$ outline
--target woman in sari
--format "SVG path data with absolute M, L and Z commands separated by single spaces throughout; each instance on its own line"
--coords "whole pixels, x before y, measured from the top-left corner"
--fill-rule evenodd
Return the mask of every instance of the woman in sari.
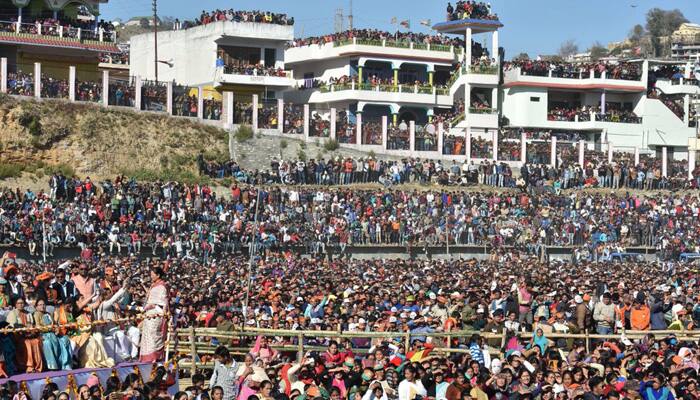
M 79 326 L 79 335 L 73 339 L 78 347 L 78 355 L 81 368 L 110 368 L 115 365 L 114 360 L 108 356 L 104 344 L 104 338 L 101 333 L 96 331 L 96 328 L 92 326 L 92 309 L 89 307 L 82 307 L 82 313 L 75 319 Z
M 47 331 L 42 333 L 42 341 L 43 353 L 49 370 L 72 370 L 72 352 L 70 340 L 66 335 L 57 336 L 56 332 L 52 331 Z M 34 314 L 34 319 L 37 327 L 41 327 L 50 326 L 54 324 L 52 316 L 46 312 L 46 301 L 42 299 L 38 299 L 36 303 L 36 310 Z
M 144 309 L 145 318 L 141 324 L 140 362 L 153 362 L 161 359 L 164 353 L 164 341 L 167 329 L 167 319 L 165 315 L 167 311 L 169 302 L 168 297 L 168 291 L 165 281 L 165 273 L 163 269 L 159 267 L 154 267 L 150 273 L 152 283 L 147 295 L 146 303 Z
M 26 331 L 15 333 L 14 337 L 17 365 L 20 370 L 24 369 L 26 373 L 43 372 L 43 362 L 41 348 L 41 342 L 37 332 Z M 34 320 L 31 314 L 25 310 L 25 300 L 20 297 L 15 300 L 15 308 L 8 313 L 7 318 L 7 322 L 11 328 L 31 328 L 35 326 Z

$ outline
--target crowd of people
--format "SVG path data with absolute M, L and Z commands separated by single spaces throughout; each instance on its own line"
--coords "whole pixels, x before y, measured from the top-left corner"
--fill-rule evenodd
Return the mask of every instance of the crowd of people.
M 34 78 L 33 74 L 23 72 L 21 69 L 17 69 L 16 72 L 8 72 L 7 83 L 7 87 L 8 93 L 13 95 L 30 96 L 34 96 Z
M 25 15 L 19 27 L 19 32 L 29 34 L 37 34 L 41 33 L 41 35 L 80 39 L 97 40 L 101 37 L 98 33 L 102 32 L 102 41 L 107 41 L 112 42 L 116 40 L 115 33 L 115 28 L 112 22 L 101 20 L 90 20 L 72 19 L 63 17 L 59 19 L 49 18 L 32 18 Z M 18 17 L 13 17 L 11 21 L 0 23 L 0 30 L 7 32 L 17 32 Z
M 595 78 L 603 77 L 601 73 L 606 72 L 606 79 L 629 80 L 637 81 L 641 79 L 642 69 L 641 63 L 631 62 L 607 62 L 585 63 L 576 63 L 552 61 L 521 59 L 515 59 L 504 64 L 504 70 L 508 71 L 519 68 L 522 75 L 541 76 L 547 76 L 551 73 L 552 77 L 579 79 L 589 79 L 592 70 Z
M 448 21 L 453 21 L 466 19 L 481 20 L 499 20 L 498 15 L 492 12 L 490 3 L 482 2 L 471 0 L 460 0 L 456 2 L 454 8 L 449 1 L 446 9 Z
M 549 121 L 575 121 L 582 122 L 591 121 L 591 115 L 594 115 L 596 121 L 619 123 L 641 123 L 641 118 L 635 114 L 633 110 L 627 109 L 617 106 L 608 103 L 604 113 L 600 106 L 584 105 L 583 106 L 571 107 L 565 105 L 552 107 L 548 112 L 547 117 Z
M 370 41 L 382 41 L 406 43 L 440 45 L 447 46 L 464 47 L 464 40 L 442 35 L 432 35 L 416 32 L 404 32 L 398 31 L 394 33 L 373 29 L 354 29 L 341 32 L 318 36 L 303 38 L 298 38 L 288 43 L 288 47 L 300 47 L 312 45 L 323 45 L 329 43 L 341 42 L 354 39 Z
M 281 68 L 271 67 L 267 67 L 261 63 L 255 64 L 237 63 L 235 64 L 231 64 L 224 66 L 224 73 L 228 74 L 260 76 L 281 77 L 286 77 L 288 73 Z
M 230 9 L 218 9 L 210 12 L 202 11 L 199 18 L 193 21 L 177 22 L 175 28 L 178 29 L 187 29 L 192 27 L 199 26 L 221 21 L 238 22 L 244 22 L 259 23 L 281 25 L 294 25 L 294 18 L 281 13 L 275 13 L 268 11 L 252 11 L 236 10 L 232 8 Z

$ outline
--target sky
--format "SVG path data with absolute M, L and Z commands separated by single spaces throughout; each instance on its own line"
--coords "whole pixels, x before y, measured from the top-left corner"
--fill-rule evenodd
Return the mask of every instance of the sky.
M 635 24 L 644 24 L 646 12 L 651 8 L 680 9 L 690 22 L 700 23 L 700 7 L 697 0 L 491 0 L 492 7 L 504 25 L 499 36 L 500 45 L 505 48 L 507 59 L 524 52 L 533 57 L 544 54 L 555 54 L 562 42 L 573 38 L 582 52 L 597 40 L 604 45 L 610 42 L 623 40 Z M 286 13 L 295 18 L 295 36 L 312 36 L 334 32 L 336 10 L 341 8 L 348 14 L 350 0 L 158 0 L 159 16 L 170 16 L 184 20 L 197 18 L 202 11 L 229 8 L 248 10 L 259 9 Z M 394 16 L 400 21 L 410 20 L 411 30 L 428 33 L 430 29 L 419 24 L 421 20 L 430 19 L 433 24 L 445 20 L 446 0 L 353 0 L 354 27 L 359 28 L 372 28 L 393 31 L 397 28 L 390 23 Z M 135 16 L 152 15 L 152 0 L 109 0 L 108 4 L 102 5 L 101 18 L 112 20 L 118 18 L 125 20 Z M 483 35 L 476 35 L 474 39 L 490 45 L 490 39 Z

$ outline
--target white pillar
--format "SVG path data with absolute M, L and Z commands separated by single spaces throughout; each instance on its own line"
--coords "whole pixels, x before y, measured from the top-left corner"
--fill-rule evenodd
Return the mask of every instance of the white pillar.
M 465 151 L 467 163 L 471 161 L 471 132 L 470 127 L 467 127 L 465 134 Z
M 109 99 L 109 72 L 108 70 L 104 70 L 102 76 L 102 102 L 103 106 L 107 107 L 109 104 L 108 105 Z
M 74 102 L 76 98 L 76 67 L 74 66 L 69 66 L 69 101 Z
M 498 129 L 496 129 L 493 134 L 492 141 L 493 139 L 493 146 L 492 144 L 493 152 L 493 159 L 494 161 L 498 161 L 498 138 L 499 134 Z
M 524 164 L 527 162 L 527 135 L 525 131 L 521 131 L 521 163 Z
M 687 127 L 689 123 L 690 105 L 690 96 L 691 95 L 687 94 L 684 97 L 684 118 L 683 116 L 684 125 Z
M 34 95 L 37 99 L 41 97 L 41 64 L 35 61 L 34 66 Z
M 166 110 L 168 114 L 169 115 L 173 115 L 173 81 L 168 81 L 166 84 L 167 89 Z
M 472 56 L 472 29 L 471 27 L 467 27 L 466 31 L 465 46 L 465 61 L 464 65 L 469 66 L 467 67 L 471 66 Z
M 606 112 L 606 93 L 604 89 L 601 94 L 600 100 L 601 104 L 601 114 L 605 114 Z
M 409 121 L 409 129 L 410 141 L 409 150 L 411 151 L 415 151 L 415 121 Z
M 258 130 L 258 103 L 259 99 L 257 94 L 252 95 L 252 120 L 253 130 L 256 134 Z
M 283 99 L 278 99 L 277 104 L 277 110 L 278 128 L 278 132 L 281 133 L 285 133 L 284 130 L 284 104 Z
M 0 92 L 5 93 L 7 93 L 7 59 L 6 57 L 2 57 L 1 59 L 0 57 Z
M 202 86 L 198 86 L 198 97 L 197 102 L 198 100 L 197 109 L 197 118 L 199 119 L 203 119 L 204 117 L 204 112 L 203 108 L 204 104 L 204 100 L 203 97 L 204 91 Z
M 383 117 L 382 115 L 382 148 L 386 150 L 387 149 L 388 135 L 388 118 L 385 114 Z
M 492 49 L 491 58 L 498 60 L 499 40 L 499 32 L 498 30 L 494 30 L 492 34 Z
M 583 167 L 585 160 L 584 161 L 585 149 L 585 142 L 584 140 L 580 140 L 579 143 L 579 147 L 578 162 L 581 167 Z
M 262 47 L 260 49 L 260 59 L 259 63 L 260 65 L 264 65 L 265 63 L 265 49 L 266 48 Z
M 551 140 L 551 144 L 550 161 L 550 165 L 553 167 L 557 166 L 556 165 L 557 147 L 557 137 L 552 135 Z
M 337 131 L 336 133 L 337 125 L 337 112 L 335 108 L 331 108 L 330 111 L 330 136 L 331 140 L 337 140 Z
M 663 177 L 667 177 L 667 170 L 668 164 L 667 166 L 668 161 L 667 157 L 667 146 L 662 146 L 662 175 Z
M 471 85 L 467 83 L 465 83 L 464 104 L 465 120 L 467 119 L 466 116 L 470 113 L 471 97 Z
M 309 104 L 304 104 L 303 108 L 304 116 L 304 127 L 303 131 L 304 135 L 304 140 L 308 142 L 309 136 L 310 126 L 310 108 Z
M 498 87 L 497 87 L 492 90 L 492 102 L 491 107 L 493 110 L 497 110 L 499 107 L 499 94 Z M 465 106 L 466 108 L 466 103 Z
M 358 112 L 356 118 L 356 144 L 361 146 L 362 142 L 362 114 Z
M 234 93 L 229 91 L 224 91 L 224 101 L 222 106 L 225 111 L 225 125 L 227 129 L 230 129 L 233 124 L 235 111 L 234 108 Z
M 635 146 L 634 151 L 634 164 L 635 166 L 639 165 L 640 159 L 640 154 L 639 147 L 637 146 Z
M 437 123 L 437 143 L 438 151 L 440 155 L 443 155 L 444 137 L 445 132 L 444 131 L 444 126 L 442 122 Z
M 135 99 L 134 103 L 137 110 L 141 110 L 142 100 L 142 80 L 140 76 L 137 76 L 135 82 Z
M 608 142 L 608 153 L 607 155 L 608 163 L 612 163 L 613 155 L 613 151 L 614 149 L 613 145 L 609 140 Z
M 692 179 L 693 177 L 693 172 L 695 168 L 696 158 L 696 151 L 693 149 L 689 148 L 688 153 L 688 179 Z

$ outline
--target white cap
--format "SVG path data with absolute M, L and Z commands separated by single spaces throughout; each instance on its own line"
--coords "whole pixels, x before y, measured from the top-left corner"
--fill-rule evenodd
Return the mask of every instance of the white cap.
M 364 318 L 360 318 L 358 321 L 358 324 L 366 324 L 366 320 Z
M 432 300 L 436 300 L 437 297 L 436 294 L 431 292 L 432 293 L 429 293 L 428 297 Z
M 583 300 L 581 296 L 580 295 L 576 295 L 574 298 L 574 300 L 576 304 L 580 304 L 583 303 Z
M 390 316 L 389 318 L 389 322 L 391 323 L 395 323 L 397 322 L 397 318 L 394 316 Z
M 400 319 L 401 318 L 405 319 L 408 318 L 408 315 L 404 312 L 403 311 L 400 315 Z
M 553 386 L 553 393 L 556 394 L 562 393 L 566 390 L 562 384 L 556 383 Z
M 393 306 L 395 307 L 391 307 L 390 312 L 393 313 L 397 313 L 398 311 L 397 307 Z
M 417 313 L 415 312 L 411 312 L 409 315 L 411 319 L 415 319 L 417 317 Z

